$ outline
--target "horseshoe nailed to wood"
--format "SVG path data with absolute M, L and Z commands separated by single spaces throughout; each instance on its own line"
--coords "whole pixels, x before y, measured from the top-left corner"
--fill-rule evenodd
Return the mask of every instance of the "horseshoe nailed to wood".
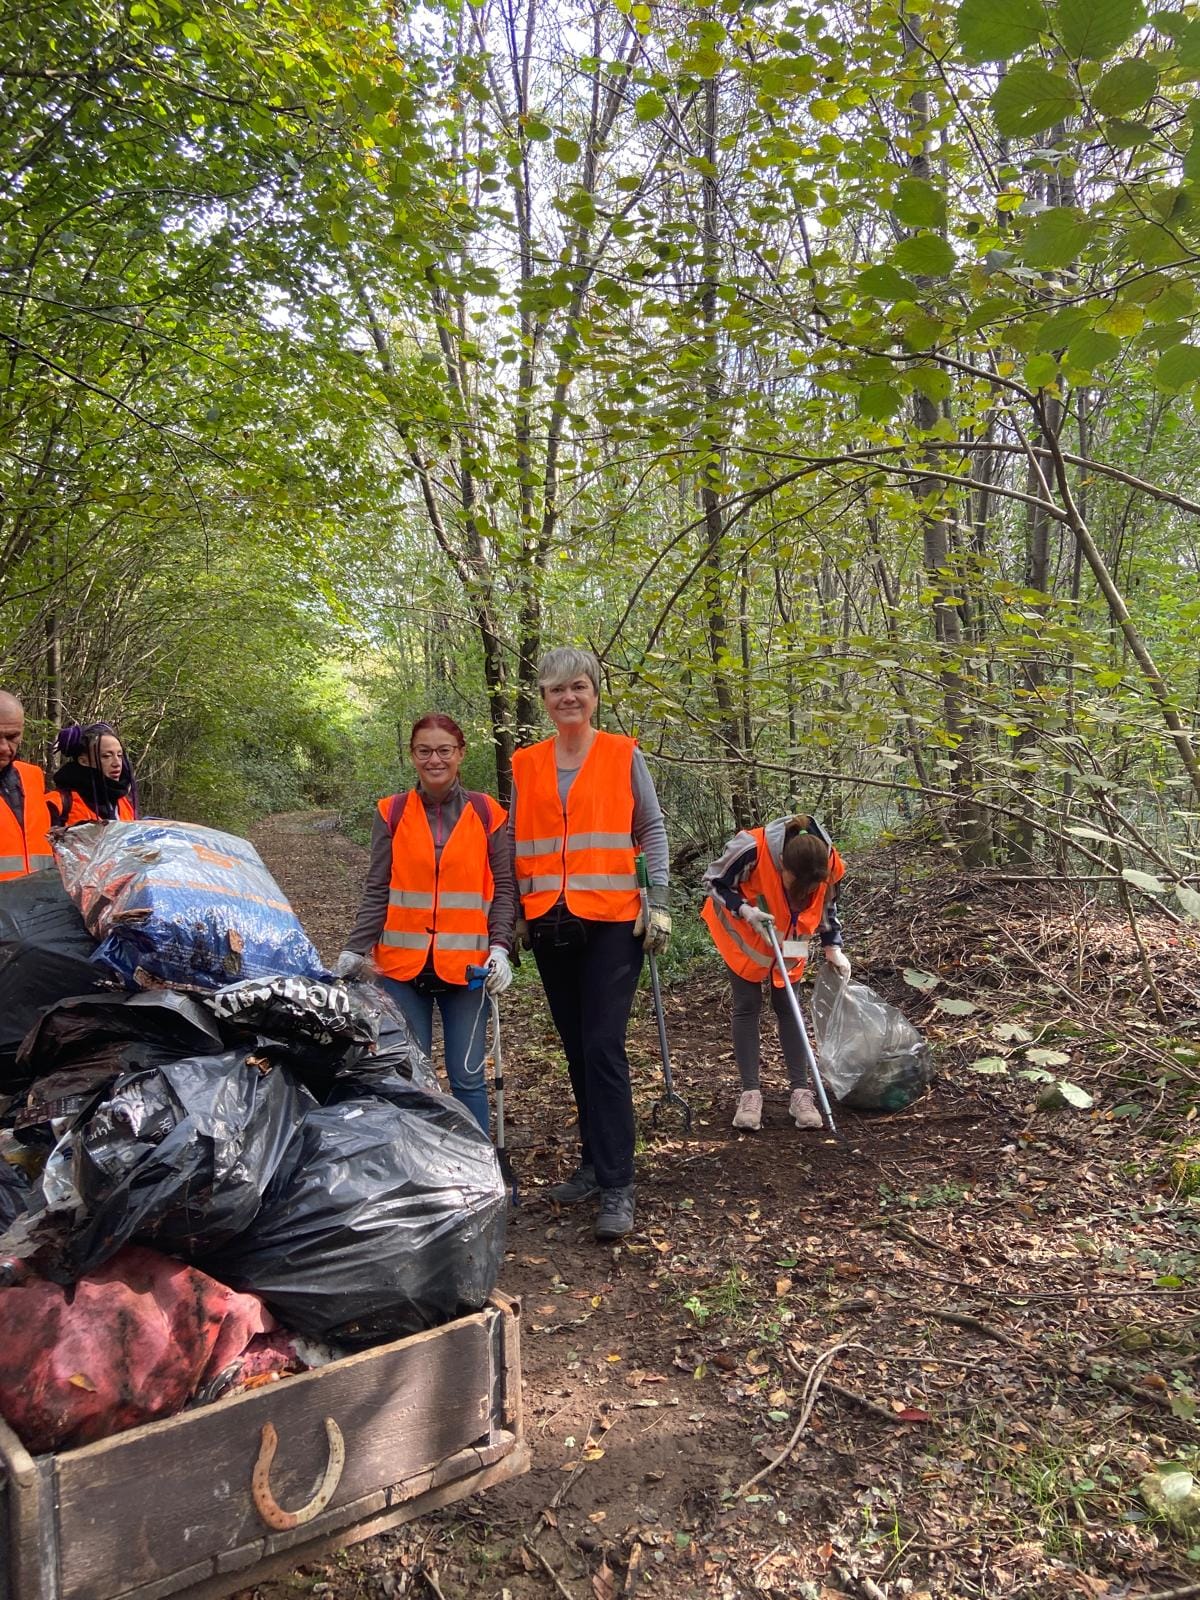
M 345 1465 L 345 1446 L 341 1430 L 332 1418 L 326 1417 L 325 1424 L 329 1448 L 329 1458 L 319 1486 L 314 1496 L 297 1511 L 286 1511 L 278 1505 L 270 1488 L 270 1473 L 278 1445 L 278 1436 L 272 1422 L 263 1423 L 260 1450 L 252 1474 L 252 1493 L 255 1506 L 261 1518 L 270 1528 L 281 1531 L 290 1530 L 308 1523 L 327 1507 L 337 1489 Z

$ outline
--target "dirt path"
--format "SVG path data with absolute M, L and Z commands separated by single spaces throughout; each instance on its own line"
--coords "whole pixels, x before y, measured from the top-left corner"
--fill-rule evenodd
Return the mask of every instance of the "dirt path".
M 650 1112 L 661 1082 L 648 996 L 640 996 L 631 1035 L 640 1127 L 638 1232 L 625 1246 L 602 1248 L 591 1239 L 589 1215 L 555 1209 L 543 1190 L 573 1163 L 570 1089 L 534 973 L 527 964 L 505 1003 L 511 1149 L 522 1186 L 501 1285 L 523 1301 L 526 1418 L 535 1465 L 525 1479 L 272 1586 L 272 1593 L 545 1600 L 613 1600 L 622 1595 L 864 1597 L 1141 1596 L 1186 1582 L 1189 1543 L 1148 1518 L 1136 1490 L 1146 1467 L 1200 1450 L 1190 1391 L 1200 1352 L 1200 1212 L 1163 1191 L 1164 1148 L 1128 1115 L 1026 1117 L 1029 1085 L 973 1074 L 947 1049 L 948 1072 L 925 1102 L 897 1116 L 846 1120 L 851 1153 L 790 1127 L 782 1072 L 769 1053 L 764 1131 L 740 1136 L 728 1127 L 735 1097 L 723 984 L 714 970 L 675 988 L 667 998 L 677 1078 L 697 1117 L 690 1138 L 653 1130 Z M 354 910 L 366 854 L 310 815 L 269 819 L 255 840 L 327 957 L 335 953 Z M 806 1381 L 818 1400 L 793 1454 L 742 1495 L 737 1490 L 781 1453 L 804 1412 Z M 911 960 L 884 931 L 872 969 L 878 983 Z

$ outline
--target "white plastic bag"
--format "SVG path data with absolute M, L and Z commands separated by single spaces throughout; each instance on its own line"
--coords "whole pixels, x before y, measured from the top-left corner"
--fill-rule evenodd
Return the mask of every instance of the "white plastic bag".
M 933 1075 L 928 1046 L 920 1032 L 902 1013 L 865 984 L 844 981 L 824 962 L 814 982 L 811 1008 L 821 1073 L 829 1095 L 854 1109 L 896 1111 L 910 1104 L 926 1091 Z

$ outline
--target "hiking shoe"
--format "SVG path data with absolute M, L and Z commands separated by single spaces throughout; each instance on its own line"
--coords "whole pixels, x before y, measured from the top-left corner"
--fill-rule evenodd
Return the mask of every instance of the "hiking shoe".
M 559 1204 L 575 1204 L 591 1198 L 600 1192 L 593 1165 L 581 1165 L 567 1180 L 551 1186 L 547 1191 L 549 1198 Z
M 789 1114 L 799 1129 L 819 1129 L 823 1127 L 822 1117 L 815 1104 L 812 1091 L 805 1088 L 797 1088 L 792 1092 L 789 1104 Z
M 619 1239 L 633 1232 L 635 1208 L 634 1185 L 601 1190 L 601 1202 L 594 1228 L 595 1237 L 600 1240 Z
M 732 1124 L 734 1129 L 752 1131 L 756 1131 L 761 1128 L 763 1097 L 759 1090 L 746 1090 L 741 1093 Z

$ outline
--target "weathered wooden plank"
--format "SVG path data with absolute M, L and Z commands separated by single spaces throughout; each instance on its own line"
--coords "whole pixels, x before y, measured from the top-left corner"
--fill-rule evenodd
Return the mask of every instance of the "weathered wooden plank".
M 339 1549 L 383 1533 L 439 1509 L 467 1495 L 483 1492 L 528 1470 L 530 1453 L 524 1443 L 518 1443 L 499 1461 L 468 1480 L 459 1480 L 428 1492 L 403 1505 L 273 1554 L 249 1568 L 193 1580 L 190 1574 L 180 1574 L 189 1584 L 179 1600 L 221 1600 L 228 1595 L 257 1586 L 273 1577 L 320 1558 Z M 121 1600 L 163 1600 L 170 1591 L 160 1583 L 128 1593 Z
M 280 1437 L 270 1485 L 278 1503 L 288 1509 L 308 1501 L 327 1463 L 326 1416 L 335 1419 L 345 1439 L 346 1465 L 323 1525 L 339 1508 L 423 1471 L 490 1433 L 492 1393 L 491 1324 L 500 1313 L 491 1310 L 331 1365 L 56 1457 L 63 1600 L 102 1600 L 157 1583 L 205 1558 L 251 1543 L 268 1533 L 251 1501 L 251 1476 L 264 1422 L 272 1422 Z
M 503 1364 L 497 1372 L 497 1380 L 500 1386 L 499 1405 L 495 1407 L 494 1424 L 501 1425 L 519 1438 L 523 1436 L 523 1402 L 520 1357 L 520 1300 L 494 1290 L 492 1300 L 504 1315 L 496 1319 L 493 1329 L 493 1336 L 500 1341 L 503 1354 Z
M 7 1592 L 10 1600 L 57 1600 L 58 1576 L 52 1458 L 33 1458 L 13 1431 L 0 1419 L 0 1468 L 4 1477 L 4 1547 L 0 1549 L 0 1565 L 5 1571 L 0 1592 Z

